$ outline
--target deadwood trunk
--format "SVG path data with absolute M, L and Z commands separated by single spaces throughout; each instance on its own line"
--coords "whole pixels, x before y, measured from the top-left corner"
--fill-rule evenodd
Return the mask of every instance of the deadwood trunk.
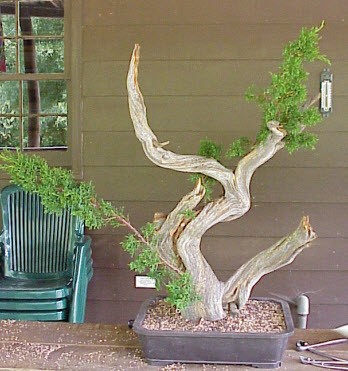
M 287 134 L 277 121 L 268 122 L 269 136 L 265 141 L 256 145 L 251 152 L 241 159 L 234 171 L 225 167 L 214 159 L 193 155 L 185 155 L 177 154 L 164 148 L 168 142 L 160 143 L 148 124 L 145 104 L 138 85 L 139 46 L 136 44 L 131 59 L 127 80 L 129 107 L 136 135 L 143 147 L 146 156 L 155 164 L 161 167 L 183 172 L 203 174 L 220 182 L 224 191 L 221 197 L 198 208 L 204 196 L 204 188 L 198 181 L 195 188 L 181 199 L 175 209 L 168 215 L 157 218 L 158 228 L 158 241 L 157 248 L 161 259 L 171 269 L 177 272 L 189 272 L 192 276 L 194 287 L 201 300 L 194 303 L 182 313 L 186 318 L 196 320 L 203 318 L 209 320 L 218 320 L 226 315 L 225 308 L 228 303 L 235 310 L 242 307 L 248 299 L 252 288 L 262 276 L 290 263 L 316 236 L 309 223 L 308 217 L 304 217 L 296 230 L 256 256 L 239 268 L 237 272 L 225 282 L 219 281 L 215 274 L 201 252 L 201 241 L 206 231 L 218 223 L 234 220 L 244 215 L 249 209 L 251 204 L 250 191 L 251 178 L 256 169 L 273 157 L 284 146 L 283 139 Z M 195 218 L 187 218 L 188 211 L 195 214 Z

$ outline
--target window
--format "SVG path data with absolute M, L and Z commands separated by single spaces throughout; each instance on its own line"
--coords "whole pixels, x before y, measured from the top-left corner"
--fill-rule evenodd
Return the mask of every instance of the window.
M 41 1 L 13 0 L 0 2 L 2 30 L 1 40 L 2 72 L 0 76 L 0 147 L 27 149 L 65 149 L 67 145 L 67 75 L 65 70 L 64 55 L 64 5 L 63 0 Z
M 51 165 L 71 168 L 76 178 L 82 178 L 81 82 L 82 0 L 0 0 L 0 19 L 2 26 L 0 30 L 0 148 L 19 148 L 25 151 L 35 152 L 46 158 Z M 31 31 L 26 23 L 31 24 Z

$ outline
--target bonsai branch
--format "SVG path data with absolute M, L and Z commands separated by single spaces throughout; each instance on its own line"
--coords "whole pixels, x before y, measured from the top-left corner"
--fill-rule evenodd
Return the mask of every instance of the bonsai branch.
M 299 226 L 294 232 L 277 242 L 269 248 L 261 252 L 238 269 L 237 271 L 225 284 L 223 301 L 226 303 L 234 303 L 236 308 L 242 307 L 248 299 L 252 288 L 259 281 L 261 277 L 286 265 L 291 263 L 299 253 L 309 246 L 309 242 L 313 241 L 317 237 L 309 223 L 309 217 L 303 217 Z
M 161 144 L 149 126 L 147 120 L 146 113 L 146 109 L 143 98 L 138 85 L 138 69 L 140 45 L 135 45 L 131 59 L 127 80 L 128 98 L 130 113 L 133 123 L 135 133 L 142 145 L 146 156 L 155 164 L 161 167 L 183 172 L 196 173 L 201 173 L 217 180 L 225 187 L 229 187 L 234 176 L 232 171 L 226 168 L 217 161 L 213 159 L 209 159 L 201 156 L 189 155 L 180 155 L 164 149 L 164 145 L 169 142 Z

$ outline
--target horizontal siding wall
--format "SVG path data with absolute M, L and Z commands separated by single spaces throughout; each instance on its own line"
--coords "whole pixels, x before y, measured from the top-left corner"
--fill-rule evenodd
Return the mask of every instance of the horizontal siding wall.
M 99 194 L 117 206 L 123 206 L 137 227 L 150 220 L 156 211 L 169 212 L 180 197 L 191 189 L 186 175 L 155 167 L 145 156 L 134 135 L 128 109 L 125 83 L 129 60 L 134 44 L 141 44 L 140 83 L 147 107 L 149 122 L 161 142 L 170 141 L 169 149 L 181 153 L 196 153 L 201 138 L 208 137 L 225 144 L 242 135 L 254 137 L 260 123 L 260 113 L 256 105 L 245 101 L 244 92 L 251 83 L 262 86 L 269 82 L 269 72 L 278 69 L 283 45 L 297 35 L 302 26 L 318 25 L 325 18 L 326 26 L 322 33 L 321 49 L 331 58 L 334 77 L 334 112 L 314 129 L 320 138 L 316 151 L 303 151 L 290 155 L 283 151 L 257 171 L 252 182 L 253 207 L 246 216 L 234 222 L 221 224 L 211 229 L 203 241 L 202 250 L 220 279 L 226 280 L 241 264 L 294 229 L 303 215 L 309 215 L 319 238 L 290 265 L 261 279 L 253 291 L 254 295 L 273 295 L 291 299 L 304 292 L 311 300 L 311 313 L 308 324 L 312 327 L 333 327 L 348 322 L 348 294 L 345 289 L 348 278 L 348 171 L 347 87 L 348 79 L 348 4 L 346 0 L 225 0 L 217 2 L 213 0 L 171 1 L 149 0 L 142 2 L 135 0 L 83 0 L 83 142 L 84 179 L 93 181 Z M 128 270 L 129 257 L 120 249 L 120 242 L 127 231 L 106 229 L 92 232 L 95 275 L 90 287 L 87 314 L 87 321 L 123 323 L 134 317 L 142 300 L 156 293 L 152 290 L 134 289 L 134 274 Z M 311 73 L 308 85 L 311 95 L 316 95 L 319 87 L 319 77 L 324 65 L 317 62 L 308 68 Z

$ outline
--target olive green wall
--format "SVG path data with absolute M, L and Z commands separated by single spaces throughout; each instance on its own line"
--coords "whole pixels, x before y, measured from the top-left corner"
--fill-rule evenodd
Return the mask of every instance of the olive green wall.
M 334 77 L 334 112 L 316 130 L 321 138 L 315 152 L 302 151 L 291 156 L 284 152 L 279 154 L 256 173 L 252 183 L 253 206 L 250 212 L 240 220 L 214 227 L 204 240 L 203 251 L 221 278 L 226 278 L 241 264 L 280 237 L 295 229 L 302 216 L 308 214 L 320 238 L 292 264 L 262 279 L 255 288 L 254 295 L 277 295 L 292 298 L 301 293 L 307 293 L 311 301 L 310 327 L 338 326 L 348 321 L 348 294 L 345 287 L 348 280 L 348 177 L 347 173 L 348 145 L 347 117 L 348 53 L 348 2 L 344 0 L 145 0 L 83 0 L 82 5 L 83 18 L 82 53 L 83 160 L 84 179 L 93 181 L 99 194 L 119 206 L 124 205 L 134 224 L 139 226 L 151 219 L 155 211 L 168 212 L 179 198 L 191 188 L 186 175 L 157 168 L 146 159 L 133 133 L 127 105 L 125 81 L 130 54 L 135 43 L 141 44 L 140 84 L 147 104 L 149 122 L 161 141 L 170 141 L 170 149 L 183 153 L 195 153 L 201 138 L 209 137 L 227 144 L 239 135 L 254 135 L 260 123 L 260 113 L 255 105 L 244 101 L 244 91 L 251 83 L 262 85 L 268 83 L 269 73 L 278 67 L 283 44 L 296 37 L 302 26 L 319 25 L 324 18 L 327 25 L 322 33 L 322 51 L 331 58 Z M 123 323 L 134 316 L 142 299 L 154 294 L 153 290 L 135 289 L 133 275 L 127 270 L 128 257 L 120 251 L 119 243 L 125 230 L 92 232 L 95 267 L 95 274 L 89 290 L 87 321 Z M 311 65 L 310 94 L 317 95 L 322 64 Z

